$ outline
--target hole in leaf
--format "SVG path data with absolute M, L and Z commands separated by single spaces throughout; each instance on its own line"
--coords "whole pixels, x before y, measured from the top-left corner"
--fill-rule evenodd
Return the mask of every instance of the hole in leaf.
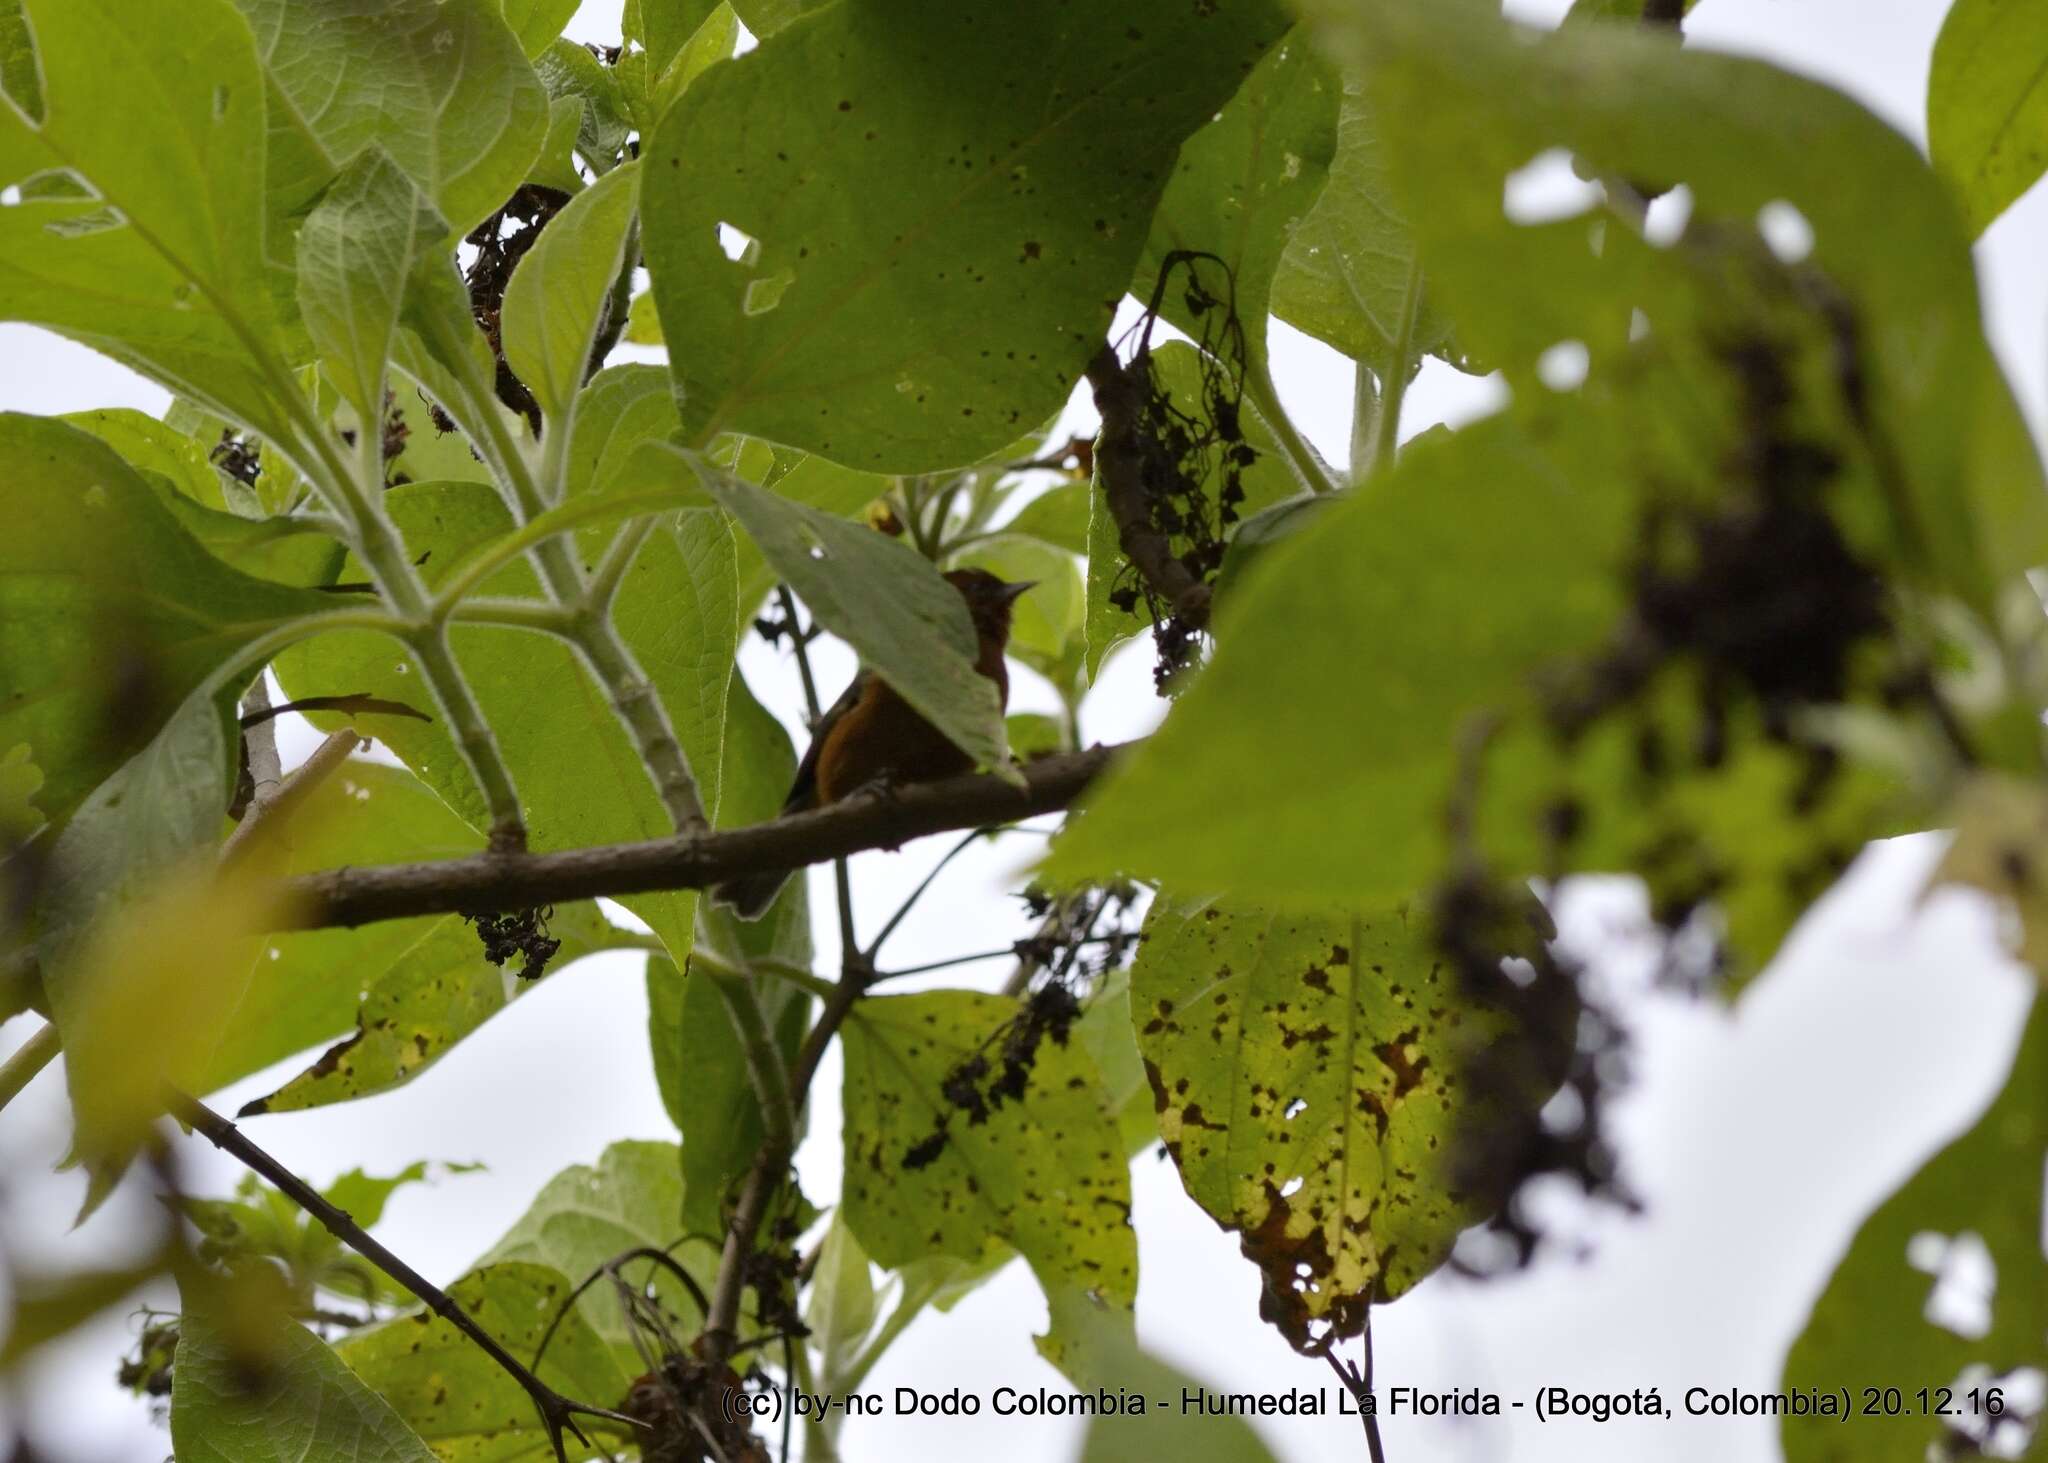
M 63 238 L 77 238 L 115 230 L 126 226 L 127 220 L 124 214 L 116 208 L 106 207 L 86 213 L 50 221 L 44 225 L 46 231 Z M 190 305 L 188 299 L 177 302 L 183 305 Z
M 1293 1120 L 1306 1110 L 1307 1105 L 1304 1099 L 1297 1097 L 1290 1101 L 1283 1112 L 1283 1119 L 1287 1121 Z
M 1913 1267 L 1936 1278 L 1922 1312 L 1924 1320 L 1971 1340 L 1986 1336 L 1991 1328 L 1991 1306 L 1997 1287 L 1996 1265 L 1987 1245 L 1975 1231 L 1966 1231 L 1951 1239 L 1926 1231 L 1913 1236 L 1907 1246 L 1907 1260 Z
M 1649 203 L 1644 223 L 1644 237 L 1653 245 L 1667 247 L 1679 241 L 1688 226 L 1693 209 L 1693 194 L 1687 185 L 1679 184 Z
M 1597 184 L 1576 175 L 1571 154 L 1563 148 L 1551 148 L 1505 178 L 1503 190 L 1503 212 L 1510 222 L 1520 225 L 1538 225 L 1576 217 L 1598 204 L 1603 192 Z
M 14 207 L 19 205 L 23 199 L 22 186 L 11 184 L 0 189 L 0 207 Z
M 725 222 L 721 222 L 716 226 L 720 248 L 730 261 L 750 266 L 759 258 L 760 246 L 758 239 Z
M 784 270 L 772 275 L 759 277 L 750 282 L 743 297 L 743 313 L 750 316 L 765 314 L 775 309 L 783 295 L 796 277 L 792 270 Z
M 1558 342 L 1543 352 L 1536 364 L 1537 377 L 1551 390 L 1561 392 L 1576 390 L 1586 379 L 1590 364 L 1590 354 L 1584 343 L 1576 340 Z
M 1296 1175 L 1285 1183 L 1280 1192 L 1283 1198 L 1290 1198 L 1304 1187 L 1305 1180 L 1303 1176 Z M 1304 1274 L 1309 1273 L 1308 1268 L 1305 1264 L 1301 1267 Z
M 1757 227 L 1766 244 L 1781 262 L 1789 264 L 1799 263 L 1809 256 L 1813 249 L 1815 237 L 1813 228 L 1802 212 L 1786 200 L 1777 200 L 1765 205 L 1757 215 Z
M 68 202 L 97 200 L 102 196 L 83 176 L 68 168 L 56 168 L 38 172 L 22 180 L 18 188 L 8 190 L 15 194 L 15 201 L 34 202 Z

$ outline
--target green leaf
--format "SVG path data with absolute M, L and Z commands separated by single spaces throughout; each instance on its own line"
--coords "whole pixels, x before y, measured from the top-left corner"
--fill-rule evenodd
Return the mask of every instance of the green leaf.
M 665 347 L 665 340 L 651 290 L 636 295 L 630 303 L 628 324 L 624 339 L 630 344 L 658 347 Z
M 417 1309 L 348 1336 L 334 1348 L 340 1359 L 444 1458 L 496 1463 L 553 1457 L 547 1436 L 531 1398 L 500 1366 L 448 1322 Z M 574 1283 L 551 1265 L 511 1262 L 480 1267 L 448 1287 L 448 1295 L 514 1356 L 530 1362 Z M 640 1364 L 625 1365 L 578 1313 L 569 1314 L 556 1329 L 536 1370 L 541 1380 L 567 1396 L 612 1407 L 622 1400 Z M 616 1427 L 585 1418 L 580 1426 Z
M 239 0 L 272 81 L 272 143 L 325 162 L 328 176 L 367 147 L 378 146 L 419 186 L 459 238 L 499 207 L 524 179 L 542 144 L 549 123 L 549 101 L 495 0 L 390 0 L 370 6 L 355 0 Z
M 1202 1391 L 1204 1383 L 1137 1347 L 1135 1338 L 1112 1316 L 1072 1307 L 1077 1350 L 1091 1379 L 1113 1393 L 1126 1392 L 1146 1400 L 1143 1412 L 1103 1412 L 1089 1421 L 1078 1463 L 1121 1463 L 1138 1458 L 1174 1459 L 1178 1463 L 1275 1463 L 1274 1457 L 1249 1422 L 1236 1415 L 1217 1417 L 1184 1411 L 1179 1402 L 1184 1393 Z
M 667 835 L 672 824 L 611 706 L 570 646 L 520 630 L 457 625 L 452 634 L 455 651 L 519 782 L 531 843 L 535 849 L 580 847 Z M 648 538 L 623 581 L 613 620 L 661 697 L 707 802 L 717 785 L 726 691 L 737 633 L 731 534 L 719 514 L 699 511 L 680 514 Z M 510 516 L 492 488 L 472 483 L 426 483 L 392 489 L 384 500 L 431 587 L 471 551 L 511 531 Z M 291 696 L 363 692 L 396 700 L 418 699 L 420 679 L 404 654 L 379 637 L 353 633 L 327 636 L 282 656 L 277 671 Z M 474 828 L 488 827 L 488 816 L 442 723 L 403 722 L 379 730 L 385 743 Z M 673 956 L 688 958 L 696 893 L 672 891 L 622 901 L 654 927 Z M 537 596 L 537 578 L 523 560 L 504 567 L 481 587 L 489 595 Z M 594 527 L 577 536 L 584 563 L 594 564 L 612 530 Z M 315 712 L 314 723 L 331 728 L 343 719 Z M 344 577 L 362 573 L 352 560 Z
M 1171 251 L 1200 251 L 1222 258 L 1246 337 L 1249 369 L 1264 371 L 1266 324 L 1274 278 L 1297 222 L 1308 214 L 1322 192 L 1337 145 L 1338 87 L 1335 76 L 1299 32 L 1290 32 L 1256 67 L 1215 121 L 1197 131 L 1182 147 L 1131 284 L 1133 295 L 1149 300 Z M 1163 318 L 1200 340 L 1209 321 L 1191 313 L 1184 278 L 1168 283 L 1161 300 Z M 1198 265 L 1203 281 L 1215 289 L 1214 268 Z
M 1598 21 L 1609 21 L 1636 24 L 1643 23 L 1646 0 L 1575 0 L 1562 23 L 1566 26 L 1579 26 Z M 1683 11 L 1688 14 L 1699 0 L 1684 0 Z
M 2044 1153 L 2048 1153 L 2048 1001 L 2036 999 L 2004 1089 L 1971 1129 L 1943 1148 L 1863 1223 L 1785 1360 L 1785 1388 L 1849 1389 L 1853 1405 L 1848 1417 L 1781 1419 L 1780 1437 L 1787 1463 L 1916 1463 L 1957 1440 L 1951 1421 L 1971 1429 L 1998 1419 L 1968 1413 L 1964 1389 L 2005 1384 L 2015 1370 L 2048 1368 L 2048 1269 L 2042 1251 Z M 1941 1243 L 1974 1236 L 1995 1269 L 1996 1286 L 1983 1327 L 1944 1325 L 1928 1311 L 1934 1280 L 1914 1271 L 1940 1268 Z M 1965 1414 L 1954 1418 L 1872 1415 L 1862 1409 L 1865 1388 L 1898 1388 L 1909 1399 L 1922 1389 L 1957 1388 L 1950 1405 Z M 1936 1240 L 1934 1264 L 1923 1263 L 1919 1250 Z M 2016 1409 L 2008 1391 L 2008 1419 Z
M 1980 233 L 2033 185 L 2048 166 L 2048 78 L 2040 60 L 2048 51 L 2048 15 L 2038 7 L 2004 0 L 1953 0 L 1935 44 L 1927 100 L 1928 139 L 1934 164 L 1959 190 L 1972 237 Z
M 773 34 L 751 53 L 704 75 L 664 118 L 649 147 L 645 210 L 654 287 L 692 441 L 739 430 L 882 472 L 919 470 L 975 463 L 1059 409 L 1100 339 L 1144 242 L 1143 233 L 1180 141 L 1213 114 L 1284 25 L 1264 0 L 1213 8 L 1151 0 L 1115 7 L 1064 7 L 1041 0 L 988 10 L 921 0 L 851 0 Z M 735 261 L 720 252 L 720 224 L 752 241 Z
M 1146 633 L 1150 624 L 1140 605 L 1129 612 L 1111 602 L 1112 593 L 1140 585 L 1135 569 L 1125 560 L 1116 526 L 1098 482 L 1091 496 L 1087 560 L 1086 671 L 1092 682 L 1109 653 L 1127 639 Z M 1240 477 L 1245 497 L 1236 512 L 1246 516 L 1297 495 L 1300 489 L 1261 411 L 1248 400 L 1240 406 L 1240 422 L 1246 443 L 1259 455 Z M 1157 347 L 1151 356 L 1156 383 L 1178 410 L 1201 417 L 1207 412 L 1202 384 L 1203 358 L 1195 348 L 1177 340 Z M 1200 487 L 1212 515 L 1223 485 L 1221 460 L 1213 462 Z
M 1356 1334 L 1369 1301 L 1397 1299 L 1446 1259 L 1459 1232 L 1485 1217 L 1499 1197 L 1471 1193 L 1454 1166 L 1471 1135 L 1527 1122 L 1551 1091 L 1530 1091 L 1522 1111 L 1505 1111 L 1469 1090 L 1467 1063 L 1489 1047 L 1532 1039 L 1462 992 L 1432 927 L 1400 901 L 1349 913 L 1292 914 L 1162 895 L 1151 908 L 1130 984 L 1131 1009 L 1157 1106 L 1158 1130 L 1192 1196 L 1223 1227 L 1240 1232 L 1246 1254 L 1266 1272 L 1261 1314 L 1299 1349 L 1309 1348 L 1311 1321 Z M 1533 1068 L 1562 1078 L 1573 1022 L 1558 1023 L 1564 1049 L 1538 1055 Z
M 554 99 L 574 98 L 582 108 L 577 144 L 578 150 L 601 171 L 611 168 L 623 152 L 634 127 L 629 100 L 614 69 L 601 64 L 584 46 L 568 40 L 557 40 L 537 60 L 536 69 L 548 96 Z
M 549 123 L 539 155 L 531 170 L 528 181 L 567 194 L 579 193 L 586 185 L 576 166 L 576 149 L 584 114 L 584 104 L 577 97 L 563 96 L 550 101 Z
M 810 1290 L 804 1305 L 804 1320 L 811 1332 L 811 1342 L 818 1352 L 820 1377 L 827 1385 L 846 1376 L 878 1318 L 879 1312 L 869 1259 L 841 1213 L 835 1212 L 818 1249 Z
M 647 53 L 651 73 L 659 77 L 671 64 L 719 7 L 719 0 L 635 0 L 640 20 L 640 31 L 638 35 Z
M 386 922 L 357 931 L 310 931 L 269 937 L 250 963 L 245 991 L 226 1026 L 203 1090 L 224 1086 L 293 1053 L 340 1036 L 318 1059 L 275 1091 L 246 1105 L 242 1114 L 301 1110 L 387 1091 L 413 1079 L 535 984 L 518 976 L 519 958 L 501 967 L 486 961 L 477 931 L 460 915 L 444 915 Z M 476 835 L 418 779 L 402 770 L 352 760 L 299 816 L 284 873 L 452 857 L 474 853 Z M 562 944 L 545 971 L 551 977 L 583 956 L 619 944 L 621 933 L 607 923 L 592 900 L 554 906 L 546 932 Z
M 16 75 L 32 64 L 40 70 L 41 114 L 0 107 L 0 189 L 20 190 L 20 202 L 0 210 L 0 317 L 43 325 L 103 352 L 221 413 L 276 434 L 285 419 L 286 349 L 272 308 L 264 255 L 264 82 L 246 27 L 228 0 L 140 8 L 115 0 L 27 0 L 26 9 L 35 55 L 25 56 L 20 30 L 13 32 Z
M 1088 533 L 1092 487 L 1087 481 L 1071 481 L 1061 483 L 1043 492 L 1026 504 L 1004 528 L 1008 532 L 1033 537 L 1074 554 L 1084 556 L 1088 553 Z
M 838 517 L 855 518 L 890 490 L 891 478 L 857 471 L 817 456 L 802 456 L 772 483 L 778 496 Z M 782 578 L 749 537 L 740 539 L 740 602 L 743 612 L 751 613 Z
M 564 27 L 577 10 L 579 0 L 502 0 L 505 20 L 521 43 L 529 60 L 538 57 L 560 36 Z
M 1131 999 L 1131 972 L 1118 969 L 1107 975 L 1089 998 L 1075 1030 L 1100 1071 L 1118 1121 L 1127 1154 L 1135 1156 L 1159 1140 L 1153 1095 L 1134 1036 Z
M 1807 409 L 1832 415 L 1830 445 L 1872 489 L 1860 513 L 1881 524 L 1888 556 L 1917 581 L 1991 615 L 1998 591 L 2013 574 L 2048 560 L 2048 499 L 2038 474 L 1991 473 L 1972 443 L 2000 377 L 1985 340 L 1967 236 L 1946 186 L 1906 138 L 1843 94 L 1756 61 L 1677 47 L 1664 30 L 1595 24 L 1535 37 L 1471 7 L 1386 0 L 1366 7 L 1307 0 L 1334 43 L 1362 68 L 1387 134 L 1398 191 L 1419 235 L 1434 297 L 1475 352 L 1502 365 L 1519 397 L 1545 392 L 1535 365 L 1557 343 L 1580 341 L 1595 365 L 1646 352 L 1635 326 L 1639 309 L 1660 346 L 1712 356 L 1730 318 L 1777 317 L 1777 329 L 1837 333 L 1856 361 L 1853 376 L 1817 374 L 1798 383 Z M 1658 248 L 1589 214 L 1537 224 L 1517 223 L 1502 207 L 1515 175 L 1534 158 L 1562 147 L 1589 176 L 1686 185 L 1694 203 L 1679 247 Z M 1763 244 L 1756 220 L 1789 207 L 1812 229 L 1812 252 L 1787 270 Z M 1455 130 L 1432 125 L 1447 107 L 1466 120 Z M 1821 291 L 1820 298 L 1787 282 L 1795 274 Z
M 1021 762 L 1067 750 L 1065 730 L 1059 718 L 1041 713 L 1012 713 L 1005 718 L 1006 734 L 1012 754 Z
M 964 600 L 930 563 L 893 538 L 722 474 L 707 476 L 705 487 L 741 524 L 772 567 L 801 596 L 818 621 L 853 647 L 867 665 L 981 767 L 1004 765 L 1001 707 L 993 684 L 974 670 L 979 645 Z
M 566 468 L 566 498 L 611 487 L 635 450 L 645 442 L 666 440 L 677 430 L 678 416 L 667 372 L 658 366 L 628 364 L 607 368 L 594 377 L 579 397 Z
M 1084 616 L 1085 587 L 1073 554 L 1025 536 L 1003 533 L 981 541 L 959 555 L 956 566 L 982 568 L 1011 583 L 1031 582 L 1034 587 L 1016 601 L 1008 650 L 1011 655 L 1061 685 L 1063 666 L 1079 663 Z
M 1385 140 L 1375 106 L 1360 75 L 1342 75 L 1335 150 L 1327 169 L 1327 183 L 1289 238 L 1271 289 L 1271 308 L 1280 318 L 1359 361 L 1380 362 L 1396 347 L 1417 249 L 1413 231 L 1394 192 Z M 1448 350 L 1448 326 L 1424 301 L 1410 336 L 1414 356 Z
M 391 1406 L 326 1344 L 279 1312 L 254 1325 L 246 1314 L 220 1315 L 204 1304 L 193 1304 L 188 1287 L 175 1360 L 176 1387 L 171 1410 L 171 1434 L 178 1457 L 196 1463 L 272 1463 L 281 1458 L 349 1460 L 353 1463 L 432 1463 L 436 1456 Z
M 478 1263 L 486 1268 L 516 1262 L 549 1267 L 579 1283 L 600 1266 L 634 1247 L 670 1248 L 685 1234 L 682 1221 L 684 1197 L 678 1151 L 674 1144 L 627 1140 L 607 1147 L 596 1166 L 573 1165 L 551 1179 L 522 1216 Z M 623 1365 L 637 1368 L 630 1331 L 613 1287 L 600 1281 L 577 1302 L 577 1313 Z M 685 1336 L 694 1335 L 704 1320 L 693 1300 L 673 1276 L 656 1269 L 649 1281 Z M 710 1235 L 693 1238 L 672 1252 L 708 1292 L 718 1264 L 719 1239 Z M 647 1261 L 637 1261 L 628 1272 L 636 1283 L 650 1270 Z
M 780 30 L 807 12 L 821 8 L 831 0 L 736 0 L 733 7 L 752 35 L 764 39 Z
M 175 494 L 204 507 L 223 512 L 230 511 L 219 473 L 210 461 L 207 448 L 193 438 L 141 412 L 124 408 L 102 408 L 63 415 L 59 420 L 99 438 L 115 450 L 131 466 L 146 475 L 153 474 Z
M 1129 1178 L 1109 1096 L 1084 1047 L 1073 1041 L 1041 1040 L 1023 1098 L 994 1105 L 983 1122 L 974 1122 L 941 1091 L 957 1067 L 1000 1043 L 1003 1029 L 1024 1010 L 1018 1002 L 967 991 L 937 991 L 913 995 L 869 998 L 856 1006 L 845 1027 L 844 1220 L 876 1261 L 891 1268 L 934 1255 L 975 1263 L 992 1260 L 1006 1244 L 1026 1256 L 1046 1289 L 1082 1289 L 1127 1312 L 1136 1291 L 1136 1250 L 1129 1222 Z
M 56 420 L 0 414 L 0 472 L 10 484 L 9 529 L 0 543 L 0 663 L 8 667 L 4 697 L 0 697 L 0 744 L 27 743 L 46 780 L 37 803 L 52 822 L 62 822 L 92 788 L 144 747 L 186 697 L 263 635 L 333 606 L 331 598 L 250 577 L 216 560 L 182 528 L 157 494 L 104 443 Z
M 382 421 L 387 366 L 409 279 L 424 256 L 444 239 L 448 225 L 423 198 L 413 182 L 381 147 L 372 144 L 347 165 L 298 233 L 298 298 L 301 315 L 332 383 L 356 409 L 358 423 Z
M 579 393 L 612 287 L 623 265 L 626 240 L 635 216 L 638 164 L 626 164 L 610 172 L 575 197 L 546 227 L 536 244 L 522 258 L 505 293 L 502 318 L 505 361 L 532 391 L 547 419 L 558 422 Z

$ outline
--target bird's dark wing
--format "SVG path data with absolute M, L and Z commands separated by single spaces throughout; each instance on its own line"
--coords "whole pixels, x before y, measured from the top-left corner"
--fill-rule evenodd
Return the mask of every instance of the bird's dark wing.
M 817 793 L 817 764 L 821 749 L 831 729 L 857 705 L 865 691 L 870 672 L 863 668 L 856 675 L 838 699 L 824 713 L 814 729 L 810 744 L 797 770 L 782 811 L 786 813 L 804 810 L 814 806 Z

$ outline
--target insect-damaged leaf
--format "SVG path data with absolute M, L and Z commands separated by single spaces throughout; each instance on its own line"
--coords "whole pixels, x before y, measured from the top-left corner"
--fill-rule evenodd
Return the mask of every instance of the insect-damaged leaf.
M 418 1308 L 344 1338 L 335 1348 L 343 1362 L 446 1460 L 542 1460 L 552 1456 L 546 1433 L 531 1398 L 507 1372 L 450 1323 Z M 449 1296 L 515 1357 L 530 1362 L 549 1326 L 567 1300 L 574 1281 L 550 1265 L 506 1261 L 477 1268 L 447 1288 Z M 624 1396 L 633 1376 L 577 1310 L 572 1310 L 555 1330 L 535 1371 L 539 1379 L 568 1396 L 610 1405 Z M 610 1429 L 618 1425 L 585 1417 L 580 1426 Z
M 2024 1438 L 2018 1390 L 2010 1391 L 2004 1417 L 1966 1406 L 1964 1389 L 2013 1385 L 2013 1373 L 2048 1369 L 2048 1269 L 2043 1256 L 2043 1168 L 2048 1149 L 2048 1000 L 2036 997 L 2005 1087 L 1972 1128 L 1945 1147 L 1865 1220 L 1785 1361 L 1785 1388 L 1850 1388 L 1860 1401 L 1865 1387 L 1898 1388 L 1908 1397 L 1924 1387 L 1955 1387 L 1950 1418 L 1890 1415 L 1855 1407 L 1846 1417 L 1782 1417 L 1779 1434 L 1788 1463 L 1914 1463 L 1930 1457 L 1980 1455 L 1969 1439 L 1993 1433 L 2015 1442 Z M 1937 1319 L 1931 1304 L 1948 1252 L 1975 1239 L 1996 1281 L 1980 1324 L 1966 1313 Z M 2016 1456 L 1987 1448 L 1982 1456 Z
M 1224 1227 L 1240 1232 L 1244 1251 L 1266 1274 L 1261 1314 L 1300 1350 L 1311 1346 L 1313 1328 L 1357 1335 L 1370 1302 L 1395 1299 L 1446 1259 L 1458 1232 L 1485 1217 L 1499 1200 L 1473 1165 L 1477 1135 L 1528 1121 L 1562 1076 L 1573 1028 L 1569 1010 L 1537 1034 L 1463 992 L 1427 921 L 1404 905 L 1386 904 L 1349 914 L 1290 914 L 1162 895 L 1150 911 L 1131 979 L 1132 1016 L 1158 1108 L 1159 1130 L 1191 1195 Z M 1473 1081 L 1474 1065 L 1502 1043 L 1530 1043 L 1515 1083 Z
M 1217 111 L 1286 22 L 1267 0 L 1195 5 L 1167 0 L 1084 7 L 1037 0 L 967 7 L 944 0 L 850 0 L 792 22 L 747 55 L 709 70 L 667 114 L 648 147 L 644 200 L 654 289 L 693 441 L 736 429 L 876 471 L 914 471 L 974 463 L 1058 411 L 1095 348 L 1132 271 L 1178 144 Z
M 0 318 L 38 323 L 121 360 L 182 393 L 275 436 L 284 421 L 278 387 L 287 355 L 265 276 L 264 82 L 246 26 L 228 0 L 140 6 L 111 0 L 26 0 L 29 43 L 17 29 L 10 54 L 21 72 L 36 71 L 39 108 L 0 105 L 0 193 L 14 201 L 0 208 Z
M 845 1028 L 844 1218 L 873 1259 L 892 1269 L 932 1255 L 982 1262 L 1009 1245 L 1027 1257 L 1046 1290 L 1090 1291 L 1108 1306 L 1127 1311 L 1136 1295 L 1136 1249 L 1129 1221 L 1129 1178 L 1112 1103 L 1083 1041 L 1048 1029 L 1038 1034 L 1023 1091 L 1008 1100 L 992 1100 L 989 1088 L 1002 1077 L 1006 1042 L 1027 1010 L 1018 1002 L 966 990 L 867 999 L 854 1008 Z M 989 1064 L 978 1076 L 962 1070 L 979 1057 Z M 1040 1343 L 1062 1346 L 1057 1316 L 1053 1336 Z

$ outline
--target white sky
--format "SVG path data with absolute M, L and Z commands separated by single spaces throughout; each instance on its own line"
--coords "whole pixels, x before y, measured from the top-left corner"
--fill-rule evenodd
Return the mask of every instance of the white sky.
M 2030 983 L 2000 952 L 1987 909 L 1959 894 L 1908 904 L 1939 845 L 1924 836 L 1874 848 L 1801 927 L 1785 954 L 1734 1011 L 1644 993 L 1632 885 L 1609 880 L 1575 890 L 1562 914 L 1568 938 L 1593 951 L 1636 1021 L 1638 1085 L 1616 1112 L 1630 1176 L 1650 1207 L 1637 1221 L 1559 1211 L 1590 1257 L 1555 1255 L 1522 1277 L 1477 1287 L 1440 1275 L 1374 1317 L 1381 1384 L 1531 1395 L 1534 1388 L 1765 1387 L 1859 1219 L 1989 1100 L 2014 1047 Z M 638 957 L 593 958 L 546 982 L 407 1088 L 360 1103 L 253 1123 L 252 1135 L 316 1182 L 356 1165 L 388 1173 L 419 1157 L 485 1161 L 489 1172 L 401 1192 L 377 1233 L 431 1277 L 450 1281 L 511 1222 L 548 1177 L 622 1137 L 672 1138 L 648 1065 Z M 1257 1321 L 1257 1273 L 1184 1194 L 1170 1165 L 1142 1156 L 1132 1170 L 1141 1259 L 1139 1334 L 1150 1347 L 1212 1384 L 1238 1391 L 1321 1386 L 1328 1378 Z M 1940 0 L 1708 0 L 1687 25 L 1693 41 L 1765 56 L 1843 87 L 1916 139 Z M 1761 1420 L 1546 1425 L 1514 1413 L 1485 1425 L 1389 1420 L 1383 1430 L 1393 1460 L 1760 1463 L 1778 1456 L 1773 1428 Z M 17 1264 L 105 1264 L 146 1202 L 127 1192 L 77 1232 L 65 1232 L 83 1182 L 47 1173 L 67 1142 L 60 1073 L 52 1068 L 0 1119 L 0 1229 Z M 111 1381 L 128 1325 L 113 1318 L 49 1349 L 0 1404 L 50 1458 L 139 1463 L 164 1457 L 169 1439 Z M 1030 1347 L 1045 1307 L 1025 1267 L 1015 1265 L 947 1316 L 927 1316 L 905 1335 L 867 1385 L 974 1391 L 1059 1384 Z M 1992 335 L 2037 428 L 2048 416 L 2048 193 L 2038 190 L 1993 227 L 1979 250 Z M 115 403 L 160 409 L 163 394 L 67 342 L 0 326 L 0 409 L 50 413 Z M 1019 1463 L 1070 1456 L 1078 1425 L 879 1419 L 849 1424 L 842 1441 L 848 1463 L 957 1458 Z M 903 963 L 1002 944 L 1021 923 L 1006 892 L 1020 853 L 1000 850 L 962 859 L 895 943 Z M 1347 363 L 1283 327 L 1274 348 L 1282 393 L 1328 456 L 1343 460 L 1352 391 Z M 1158 717 L 1141 651 L 1116 664 L 1085 717 L 1090 738 L 1139 735 Z M 813 1198 L 837 1192 L 837 1055 L 824 1068 L 800 1172 Z M 1432 365 L 1409 396 L 1406 432 L 1485 408 L 1491 389 Z M 1285 1460 L 1364 1455 L 1353 1422 L 1331 1419 L 1260 1425 Z M 939 851 L 927 845 L 856 862 L 863 908 L 889 910 Z M 755 647 L 748 668 L 786 717 L 797 709 L 792 675 Z M 192 1186 L 226 1190 L 237 1172 L 200 1143 L 185 1145 Z M 591 0 L 572 30 L 591 39 L 616 38 L 619 0 Z M 297 1069 L 287 1063 L 220 1096 L 225 1112 Z M 1512 11 L 1551 20 L 1565 0 L 1521 0 Z M 0 1028 L 0 1055 L 33 1029 L 26 1019 Z M 851 663 L 835 653 L 820 674 L 836 687 Z M 311 741 L 302 728 L 287 741 L 287 760 Z

